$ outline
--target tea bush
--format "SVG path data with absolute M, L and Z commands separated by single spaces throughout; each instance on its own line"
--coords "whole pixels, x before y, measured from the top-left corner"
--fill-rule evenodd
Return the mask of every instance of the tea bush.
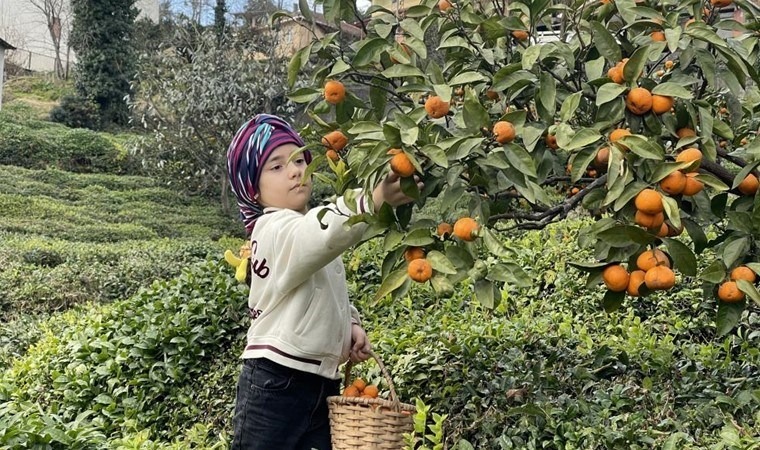
M 8 166 L 0 166 L 0 176 L 8 181 L 0 187 L 0 209 L 4 218 L 0 223 L 0 231 L 47 236 L 71 241 L 116 242 L 127 240 L 150 240 L 164 237 L 177 238 L 196 236 L 217 239 L 225 234 L 237 235 L 242 228 L 238 220 L 221 212 L 212 213 L 214 204 L 203 198 L 183 196 L 165 187 L 158 187 L 155 181 L 142 177 L 125 177 L 103 174 L 93 175 L 72 173 L 56 170 L 29 170 Z
M 471 282 L 448 298 L 438 299 L 427 285 L 416 285 L 398 300 L 374 300 L 382 268 L 382 245 L 372 242 L 344 255 L 350 289 L 374 345 L 392 375 L 402 401 L 420 397 L 438 414 L 448 414 L 444 430 L 448 448 L 522 448 L 601 449 L 620 448 L 747 449 L 758 445 L 760 393 L 755 380 L 760 376 L 760 315 L 749 309 L 735 332 L 718 339 L 713 325 L 714 301 L 694 279 L 684 277 L 675 290 L 635 300 L 610 315 L 600 309 L 604 288 L 588 285 L 569 263 L 589 257 L 591 249 L 578 248 L 576 236 L 589 221 L 582 219 L 503 239 L 514 251 L 507 260 L 522 267 L 529 278 L 505 285 L 498 308 L 485 310 L 474 299 Z M 6 233 L 0 251 L 2 267 L 17 267 L 4 279 L 7 287 L 30 266 L 30 260 L 63 262 L 36 270 L 93 276 L 111 261 L 121 261 L 137 292 L 130 298 L 102 305 L 86 303 L 42 321 L 15 321 L 14 329 L 36 327 L 36 337 L 0 332 L 0 341 L 11 347 L 33 343 L 26 352 L 5 352 L 8 367 L 0 377 L 0 446 L 66 448 L 226 449 L 230 436 L 234 394 L 248 319 L 245 313 L 246 288 L 234 281 L 231 269 L 217 259 L 192 265 L 180 258 L 186 253 L 208 258 L 207 246 L 188 239 L 183 250 L 176 240 L 113 243 L 79 242 Z M 58 197 L 83 196 L 105 207 L 109 194 L 100 188 L 85 189 L 71 180 Z M 147 266 L 168 268 L 173 257 L 180 275 L 168 281 L 155 281 Z M 355 368 L 355 373 L 384 386 L 376 365 L 367 362 Z M 117 191 L 140 183 L 138 178 L 107 179 L 117 190 L 110 194 L 116 200 L 124 198 Z M 20 302 L 22 286 L 43 284 L 39 275 L 16 286 Z M 66 179 L 67 174 L 45 171 L 46 181 Z M 235 249 L 241 240 L 227 237 L 219 245 Z M 14 194 L 31 185 L 16 181 Z M 34 305 L 20 303 L 8 308 L 17 311 Z
M 104 134 L 84 129 L 71 129 L 61 125 L 16 115 L 2 111 L 0 115 L 0 164 L 17 166 L 33 169 L 41 169 L 53 167 L 75 172 L 125 173 L 136 168 L 136 163 L 130 160 L 129 152 L 123 147 L 115 145 L 112 139 L 107 138 Z
M 230 400 L 234 394 L 237 370 L 211 372 L 221 366 L 217 360 L 230 358 L 229 349 L 242 347 L 247 320 L 245 292 L 222 262 L 207 262 L 184 269 L 179 277 L 167 282 L 156 282 L 130 299 L 103 306 L 92 306 L 70 311 L 52 320 L 67 325 L 55 333 L 50 332 L 4 373 L 0 385 L 0 417 L 14 417 L 0 438 L 3 445 L 30 427 L 37 436 L 45 434 L 60 435 L 75 422 L 81 422 L 84 416 L 108 442 L 142 429 L 153 430 L 164 441 L 169 441 L 202 420 L 219 421 L 208 413 L 209 406 L 223 412 L 220 416 L 229 416 Z M 29 426 L 39 419 L 46 424 L 44 428 Z M 198 382 L 215 383 L 202 388 Z M 44 420 L 55 413 L 56 421 Z M 205 401 L 198 403 L 198 392 Z M 36 405 L 45 405 L 42 411 Z M 56 448 L 68 448 L 59 444 Z
M 578 232 L 578 221 L 570 226 L 560 225 L 510 240 L 510 247 L 518 249 L 513 260 L 533 276 L 533 287 L 507 290 L 498 309 L 486 311 L 471 300 L 473 292 L 465 290 L 449 300 L 432 300 L 433 291 L 417 287 L 401 302 L 383 302 L 373 305 L 367 291 L 360 297 L 359 310 L 364 312 L 373 343 L 393 374 L 402 399 L 421 398 L 438 413 L 447 414 L 447 442 L 452 446 L 462 438 L 477 448 L 564 448 L 568 449 L 655 448 L 677 444 L 679 448 L 701 449 L 722 443 L 726 428 L 738 423 L 742 436 L 757 436 L 760 430 L 756 409 L 760 403 L 760 392 L 755 381 L 760 375 L 760 333 L 749 329 L 760 321 L 756 313 L 748 314 L 736 334 L 716 339 L 715 329 L 702 325 L 713 321 L 714 306 L 697 283 L 687 279 L 677 291 L 642 298 L 635 304 L 609 315 L 601 311 L 602 287 L 587 287 L 568 262 L 584 258 L 584 250 L 578 248 L 572 235 Z M 359 264 L 354 286 L 379 278 L 377 273 L 364 274 Z M 371 254 L 358 252 L 350 260 L 371 260 Z M 365 368 L 367 378 L 378 379 L 377 369 Z

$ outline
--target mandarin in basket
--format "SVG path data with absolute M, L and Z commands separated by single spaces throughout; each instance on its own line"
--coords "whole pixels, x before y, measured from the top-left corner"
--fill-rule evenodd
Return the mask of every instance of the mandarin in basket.
M 371 385 L 366 385 L 366 386 L 363 391 L 363 395 L 366 395 L 372 398 L 377 398 L 379 394 L 379 390 L 377 386 L 370 384 Z
M 367 385 L 365 381 L 361 378 L 356 378 L 352 384 L 359 392 L 363 392 L 365 388 Z
M 352 385 L 345 388 L 342 394 L 345 397 L 358 397 L 361 395 L 360 391 L 354 386 Z

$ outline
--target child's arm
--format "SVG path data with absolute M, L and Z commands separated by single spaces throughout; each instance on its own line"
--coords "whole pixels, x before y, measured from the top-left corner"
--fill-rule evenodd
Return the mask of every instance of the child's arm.
M 276 261 L 277 270 L 276 283 L 280 290 L 285 291 L 301 284 L 315 272 L 326 265 L 360 240 L 366 228 L 366 224 L 359 224 L 346 228 L 345 223 L 351 215 L 368 211 L 368 201 L 362 196 L 358 200 L 357 213 L 352 212 L 341 196 L 335 204 L 312 209 L 303 216 L 297 213 L 283 214 L 277 219 L 267 224 L 267 228 L 273 229 L 277 237 L 275 244 L 277 250 Z M 376 212 L 384 202 L 394 207 L 413 201 L 401 191 L 399 177 L 391 173 L 373 190 L 373 199 Z M 320 211 L 326 208 L 330 210 L 319 219 Z M 255 266 L 257 255 L 252 255 Z

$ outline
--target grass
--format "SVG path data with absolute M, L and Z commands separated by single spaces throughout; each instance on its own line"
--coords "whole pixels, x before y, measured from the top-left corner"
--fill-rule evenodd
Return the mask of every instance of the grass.
M 62 97 L 74 92 L 72 80 L 57 80 L 51 76 L 25 76 L 12 78 L 6 81 L 4 92 L 4 108 L 23 110 L 31 117 L 40 120 L 45 120 L 51 111 L 58 103 Z

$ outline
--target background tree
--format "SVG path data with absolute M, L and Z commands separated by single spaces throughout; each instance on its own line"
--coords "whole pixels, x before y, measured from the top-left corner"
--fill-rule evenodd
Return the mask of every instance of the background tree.
M 504 3 L 427 1 L 399 12 L 374 6 L 369 9 L 368 37 L 347 47 L 331 34 L 302 49 L 292 58 L 289 75 L 291 86 L 310 57 L 320 60 L 307 87 L 294 90 L 290 98 L 307 104 L 320 136 L 336 130 L 348 137 L 349 144 L 331 164 L 336 192 L 358 185 L 369 188 L 390 166 L 400 173 L 415 173 L 425 180 L 425 189 L 418 193 L 410 177 L 404 179 L 408 193 L 418 199 L 416 205 L 366 219 L 384 239 L 388 255 L 378 296 L 403 295 L 411 286 L 403 253 L 409 246 L 424 246 L 433 270 L 432 287 L 447 296 L 458 282 L 471 278 L 479 303 L 491 307 L 498 303 L 502 291 L 526 278 L 519 267 L 509 262 L 510 253 L 499 237 L 562 220 L 581 206 L 596 219 L 580 236 L 580 244 L 595 251 L 594 261 L 578 261 L 575 267 L 589 273 L 589 288 L 605 280 L 604 308 L 612 312 L 628 299 L 671 288 L 683 276 L 702 278 L 709 301 L 716 302 L 718 331 L 725 334 L 736 324 L 749 299 L 760 302 L 754 283 L 760 270 L 760 200 L 755 169 L 760 163 L 756 141 L 758 64 L 756 8 L 745 2 L 629 0 L 590 2 L 517 1 Z M 354 19 L 355 7 L 351 3 L 325 3 L 325 18 L 337 24 Z M 429 57 L 425 32 L 437 28 L 444 64 Z M 426 204 L 434 198 L 443 214 L 431 221 L 422 219 Z M 337 100 L 327 98 L 337 92 L 329 79 L 342 81 L 350 89 Z M 351 85 L 369 85 L 369 95 L 361 97 Z M 731 17 L 733 7 L 744 11 L 744 24 Z M 458 223 L 437 229 L 437 222 Z
M 140 93 L 132 105 L 142 124 L 151 134 L 151 138 L 144 141 L 137 151 L 149 172 L 190 192 L 222 196 L 222 205 L 228 205 L 225 160 L 227 146 L 238 127 L 254 114 L 261 112 L 270 112 L 289 117 L 294 113 L 294 106 L 285 101 L 285 61 L 272 55 L 274 46 L 268 36 L 261 34 L 235 34 L 220 42 L 213 29 L 203 30 L 194 27 L 178 28 L 173 42 L 142 58 L 138 79 Z
M 31 4 L 41 12 L 42 12 L 45 18 L 47 27 L 53 46 L 55 58 L 54 64 L 56 78 L 63 79 L 67 74 L 63 67 L 61 55 L 61 46 L 64 35 L 68 34 L 69 22 L 69 11 L 68 6 L 69 2 L 65 0 L 29 0 Z
M 131 95 L 130 83 L 136 71 L 136 61 L 133 38 L 134 24 L 138 11 L 135 7 L 135 0 L 119 0 L 104 2 L 89 0 L 71 0 L 73 19 L 71 43 L 78 57 L 75 76 L 75 83 L 78 94 L 85 98 L 91 99 L 99 105 L 103 124 L 127 125 L 129 114 L 126 98 Z
M 225 16 L 227 12 L 227 8 L 225 0 L 217 0 L 216 5 L 214 9 L 214 28 L 219 40 L 221 40 L 223 35 L 225 31 L 226 20 Z

